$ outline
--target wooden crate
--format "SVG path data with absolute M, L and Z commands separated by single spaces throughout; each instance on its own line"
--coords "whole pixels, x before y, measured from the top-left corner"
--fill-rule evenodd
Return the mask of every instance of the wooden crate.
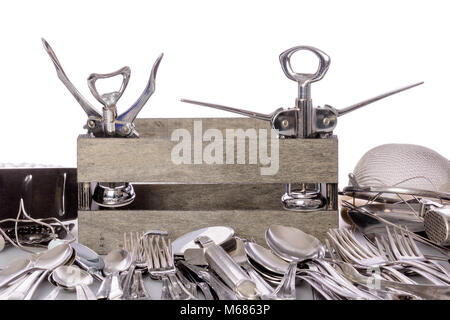
M 173 239 L 187 232 L 208 226 L 225 225 L 234 228 L 237 234 L 264 244 L 264 232 L 270 224 L 293 225 L 322 239 L 328 229 L 337 226 L 338 141 L 335 137 L 328 139 L 270 139 L 270 128 L 266 122 L 247 118 L 198 118 L 194 119 L 138 119 L 135 124 L 141 137 L 137 139 L 113 138 L 90 138 L 82 134 L 78 140 L 78 182 L 80 186 L 95 182 L 132 182 L 136 190 L 136 201 L 131 205 L 113 210 L 99 208 L 94 205 L 87 207 L 80 207 L 78 212 L 79 226 L 79 241 L 101 253 L 105 253 L 122 244 L 123 232 L 156 229 L 168 230 Z M 171 159 L 172 149 L 180 142 L 170 140 L 175 129 L 186 129 L 193 138 L 195 130 L 199 130 L 199 122 L 203 132 L 208 129 L 217 129 L 226 137 L 226 129 L 266 129 L 269 137 L 268 145 L 269 155 L 272 143 L 279 143 L 279 171 L 272 175 L 261 175 L 261 168 L 266 165 L 260 163 L 243 165 L 237 163 L 237 152 L 233 156 L 234 164 L 174 164 Z M 330 192 L 330 205 L 322 211 L 308 212 L 295 212 L 283 210 L 279 199 L 285 190 L 285 183 L 323 183 Z M 245 155 L 248 163 L 249 143 L 254 142 L 254 136 L 243 140 L 236 139 L 234 144 L 245 143 Z M 210 142 L 197 143 L 197 154 L 191 153 L 193 158 Z M 80 187 L 80 198 L 87 198 Z

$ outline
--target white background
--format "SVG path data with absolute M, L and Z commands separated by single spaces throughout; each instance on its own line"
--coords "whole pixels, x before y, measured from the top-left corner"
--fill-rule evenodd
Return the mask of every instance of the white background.
M 268 113 L 279 107 L 293 107 L 297 91 L 296 84 L 285 77 L 278 62 L 278 54 L 295 45 L 310 45 L 321 49 L 331 56 L 331 66 L 324 79 L 312 86 L 313 101 L 317 105 L 329 104 L 339 108 L 399 87 L 423 80 L 426 84 L 340 118 L 335 133 L 339 136 L 340 186 L 347 184 L 347 175 L 366 151 L 383 143 L 410 143 L 424 145 L 450 158 L 449 130 L 450 112 L 449 91 L 450 53 L 448 1 L 227 1 L 42 1 L 3 1 L 0 5 L 1 48 L 0 53 L 0 105 L 2 116 L 0 147 L 0 162 L 29 162 L 70 166 L 76 166 L 76 140 L 86 119 L 84 112 L 58 79 L 53 66 L 39 39 L 44 36 L 52 46 L 72 82 L 93 104 L 99 107 L 87 88 L 86 79 L 91 72 L 107 73 L 126 65 L 131 67 L 132 73 L 129 85 L 118 105 L 120 113 L 139 96 L 145 85 L 152 65 L 161 52 L 165 53 L 157 77 L 156 90 L 139 117 L 226 117 L 232 114 L 181 103 L 179 99 L 183 97 L 238 107 Z M 315 67 L 302 63 L 303 68 L 312 71 Z

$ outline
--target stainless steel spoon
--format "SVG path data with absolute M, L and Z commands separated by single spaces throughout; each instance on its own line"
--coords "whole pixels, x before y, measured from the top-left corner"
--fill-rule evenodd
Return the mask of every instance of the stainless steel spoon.
M 75 261 L 78 266 L 87 271 L 94 277 L 99 281 L 103 281 L 105 279 L 101 275 L 101 271 L 103 270 L 105 265 L 104 261 L 96 252 L 89 248 L 77 242 L 72 242 L 71 247 L 76 251 L 76 257 Z
M 73 250 L 68 244 L 61 244 L 51 249 L 34 254 L 28 259 L 17 261 L 0 272 L 0 287 L 1 287 L 9 283 L 27 273 L 38 270 L 51 270 L 63 264 L 72 256 Z
M 266 231 L 265 238 L 268 245 L 274 253 L 283 259 L 289 262 L 307 259 L 318 258 L 325 256 L 325 246 L 315 237 L 302 231 L 302 230 L 293 227 L 278 225 L 271 225 Z
M 237 264 L 241 266 L 247 273 L 256 285 L 257 290 L 261 296 L 267 295 L 272 293 L 273 289 L 254 269 L 250 264 L 246 253 L 245 248 L 244 241 L 236 237 L 236 245 L 235 249 L 229 252 L 229 254 Z
M 75 289 L 77 294 L 77 300 L 96 300 L 96 296 L 93 293 L 88 286 L 92 284 L 93 280 L 92 276 L 87 272 L 75 266 L 60 266 L 53 271 L 50 276 L 53 281 L 58 285 L 54 290 L 59 290 L 63 288 L 66 289 L 71 290 Z M 56 298 L 57 293 L 52 297 Z
M 104 267 L 104 262 L 102 258 L 93 250 L 77 242 L 70 242 L 71 247 L 75 250 L 75 262 L 78 266 L 87 271 L 99 281 L 103 281 L 104 277 L 100 274 Z M 48 244 L 48 248 L 50 249 L 60 244 L 65 243 L 69 243 L 67 240 L 58 239 L 54 239 Z
M 297 266 L 298 261 L 314 258 L 321 258 L 325 256 L 325 245 L 320 242 L 317 238 L 302 231 L 297 228 L 279 225 L 271 225 L 266 231 L 265 237 L 268 245 L 273 252 L 285 260 L 290 262 L 288 269 L 285 273 L 283 278 L 280 284 L 270 296 L 266 297 L 268 299 L 296 299 L 296 290 L 295 285 Z
M 244 244 L 247 255 L 255 262 L 262 267 L 263 267 L 272 273 L 277 273 L 275 274 L 283 275 L 287 271 L 289 264 L 284 260 L 274 254 L 269 250 L 256 243 L 252 242 L 245 242 Z
M 132 258 L 128 251 L 121 249 L 115 249 L 106 256 L 104 260 L 105 266 L 103 269 L 104 274 L 107 276 L 101 285 L 97 294 L 97 299 L 118 299 L 122 296 L 123 292 L 120 285 L 120 281 L 119 276 L 120 272 L 125 271 L 130 268 L 132 262 Z

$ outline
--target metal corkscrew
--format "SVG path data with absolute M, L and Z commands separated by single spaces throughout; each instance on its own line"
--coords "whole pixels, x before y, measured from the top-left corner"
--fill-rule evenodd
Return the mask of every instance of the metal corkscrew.
M 124 67 L 114 72 L 106 74 L 93 73 L 88 78 L 88 87 L 93 95 L 103 106 L 102 113 L 98 112 L 94 106 L 78 91 L 68 78 L 52 48 L 45 39 L 42 39 L 43 44 L 46 51 L 50 57 L 56 69 L 57 74 L 59 78 L 81 106 L 89 118 L 84 128 L 88 130 L 88 133 L 96 137 L 106 137 L 110 136 L 117 137 L 128 137 L 126 138 L 140 137 L 135 128 L 134 121 L 141 110 L 155 91 L 155 80 L 158 68 L 162 58 L 163 54 L 158 57 L 153 66 L 151 72 L 147 85 L 141 95 L 132 106 L 118 116 L 116 104 L 121 97 L 129 82 L 131 71 L 129 67 Z M 97 80 L 115 77 L 121 75 L 123 79 L 120 89 L 116 91 L 100 94 L 97 90 L 96 84 Z
M 273 129 L 277 131 L 279 138 L 331 138 L 337 123 L 337 118 L 360 108 L 387 97 L 422 84 L 423 82 L 416 83 L 399 89 L 388 92 L 341 109 L 335 108 L 329 105 L 314 107 L 311 95 L 311 84 L 321 80 L 328 70 L 330 63 L 330 57 L 319 49 L 309 46 L 297 46 L 287 50 L 280 54 L 279 59 L 282 69 L 287 78 L 298 83 L 298 94 L 293 108 L 279 108 L 269 114 L 265 114 L 226 106 L 185 99 L 180 101 L 226 111 L 270 122 Z M 300 188 L 294 190 L 291 184 L 286 184 L 286 190 L 281 199 L 282 205 L 286 210 L 301 211 L 311 211 L 323 209 L 327 204 L 326 197 L 323 196 L 324 183 L 302 183 Z M 317 57 L 319 62 L 315 73 L 301 73 L 293 71 L 291 60 L 293 54 L 299 51 L 309 51 Z
M 328 70 L 331 61 L 328 55 L 318 49 L 308 46 L 297 46 L 284 51 L 279 58 L 283 72 L 289 79 L 298 82 L 298 96 L 295 102 L 295 107 L 286 109 L 279 108 L 269 114 L 264 114 L 252 111 L 215 104 L 185 99 L 181 99 L 182 102 L 194 104 L 226 111 L 266 121 L 270 121 L 273 129 L 277 130 L 280 137 L 291 138 L 326 138 L 331 136 L 337 124 L 337 118 L 360 108 L 387 97 L 414 87 L 423 84 L 423 82 L 417 83 L 388 92 L 341 109 L 335 108 L 329 105 L 325 105 L 322 107 L 313 107 L 311 95 L 311 84 L 321 80 Z M 317 71 L 312 74 L 294 72 L 291 65 L 291 56 L 298 51 L 308 51 L 313 53 L 319 60 Z
M 92 137 L 109 137 L 138 138 L 139 135 L 135 128 L 134 121 L 141 110 L 155 91 L 155 79 L 159 65 L 163 56 L 163 53 L 157 58 L 152 68 L 150 76 L 146 86 L 139 98 L 126 111 L 119 115 L 117 111 L 117 103 L 123 94 L 129 82 L 131 71 L 129 67 L 124 67 L 114 72 L 105 74 L 93 73 L 87 79 L 89 89 L 94 97 L 103 105 L 101 113 L 78 91 L 68 78 L 63 69 L 56 55 L 51 47 L 45 39 L 42 39 L 43 44 L 55 67 L 58 77 L 81 106 L 88 117 L 85 128 Z M 118 207 L 130 204 L 135 198 L 135 192 L 131 183 L 127 182 L 98 182 L 94 190 L 92 199 L 100 206 L 105 207 Z M 119 90 L 105 93 L 102 94 L 98 92 L 96 84 L 98 80 L 115 77 L 116 76 L 122 76 L 122 83 Z M 90 189 L 88 183 L 85 188 Z

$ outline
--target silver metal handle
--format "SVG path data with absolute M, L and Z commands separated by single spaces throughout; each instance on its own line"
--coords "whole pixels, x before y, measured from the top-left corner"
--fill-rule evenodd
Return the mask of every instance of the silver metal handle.
M 220 278 L 231 288 L 232 288 L 237 296 L 242 299 L 257 299 L 259 295 L 258 294 L 256 285 L 243 270 L 225 250 L 220 246 L 215 244 L 209 237 L 201 236 L 195 240 L 200 243 L 205 250 L 205 258 L 212 270 L 219 275 Z
M 31 300 L 32 297 L 42 281 L 46 278 L 50 272 L 50 270 L 47 270 L 43 272 L 42 273 L 38 280 L 34 282 L 34 283 L 27 293 L 24 299 L 25 300 Z
M 93 73 L 89 76 L 87 80 L 89 89 L 95 98 L 107 108 L 111 107 L 116 105 L 117 101 L 119 100 L 127 86 L 129 81 L 131 72 L 130 68 L 126 66 L 114 72 L 106 74 Z M 114 77 L 120 75 L 123 77 L 123 78 L 120 90 L 108 93 L 100 94 L 99 93 L 96 86 L 96 81 L 100 79 L 105 79 Z
M 336 111 L 337 116 L 341 116 L 345 114 L 349 113 L 362 107 L 395 94 L 423 84 L 425 82 L 419 82 L 414 84 L 390 91 L 369 99 L 363 101 L 352 105 L 348 107 L 340 109 L 335 109 Z
M 87 300 L 97 300 L 97 299 L 95 295 L 89 287 L 90 286 L 88 286 L 84 284 L 79 285 L 81 286 L 82 290 L 83 290 Z
M 279 58 L 281 65 L 283 71 L 288 78 L 292 80 L 297 82 L 299 86 L 299 90 L 298 99 L 310 99 L 310 90 L 309 88 L 311 83 L 321 80 L 326 73 L 329 67 L 331 61 L 329 56 L 320 50 L 316 48 L 309 46 L 297 46 L 287 50 L 280 54 Z M 316 72 L 312 74 L 304 73 L 298 73 L 292 70 L 291 59 L 292 55 L 299 51 L 307 51 L 311 52 L 316 55 L 319 60 L 319 64 Z
M 61 287 L 57 286 L 54 288 L 53 288 L 49 294 L 47 294 L 43 300 L 55 300 L 56 298 L 59 294 L 62 289 Z
M 120 276 L 118 272 L 112 274 L 110 291 L 109 290 L 108 299 L 111 300 L 119 299 L 122 297 L 123 293 L 122 289 L 121 289 L 119 277 Z
M 63 69 L 56 55 L 51 47 L 46 40 L 42 38 L 43 45 L 46 51 L 50 57 L 56 69 L 57 74 L 59 78 L 70 92 L 75 98 L 89 117 L 100 118 L 101 114 L 87 101 L 75 87 L 68 78 Z
M 234 113 L 261 120 L 270 121 L 272 120 L 273 116 L 273 114 L 264 114 L 252 111 L 241 109 L 215 104 L 197 101 L 186 99 L 182 99 L 179 101 L 186 103 L 194 104 L 221 110 Z M 279 109 L 282 110 L 282 108 Z
M 161 61 L 163 57 L 163 53 L 156 59 L 156 60 L 152 68 L 150 76 L 147 84 L 144 90 L 141 95 L 133 105 L 127 110 L 118 116 L 118 120 L 128 123 L 132 123 L 135 119 L 140 111 L 155 91 L 155 81 L 157 72 Z

